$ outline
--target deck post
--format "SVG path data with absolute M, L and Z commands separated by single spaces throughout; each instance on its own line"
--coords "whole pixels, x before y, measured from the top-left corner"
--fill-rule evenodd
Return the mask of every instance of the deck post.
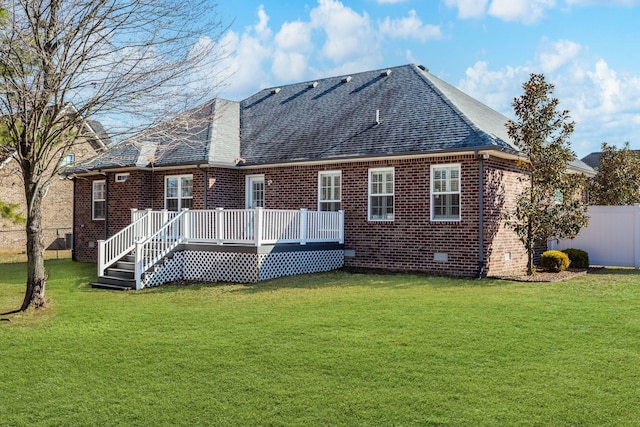
M 143 241 L 141 240 L 135 243 L 135 253 L 134 251 L 135 257 L 135 282 L 136 290 L 141 290 L 142 262 L 142 253 Z
M 264 211 L 262 207 L 255 207 L 254 210 L 254 242 L 256 246 L 261 246 L 262 239 L 263 219 L 263 215 Z
M 300 211 L 300 245 L 306 245 L 308 236 L 307 234 L 308 214 L 308 210 L 305 208 L 301 208 Z
M 99 240 L 97 241 L 98 245 L 98 277 L 103 276 L 105 271 L 106 245 L 104 240 Z
M 152 217 L 153 219 L 152 210 L 153 209 L 147 209 L 147 213 L 145 215 L 147 224 L 147 228 L 145 236 L 145 239 L 153 235 L 153 224 Z
M 339 231 L 339 242 L 340 244 L 344 244 L 344 210 L 340 210 L 338 211 L 339 215 L 339 225 L 338 223 Z
M 191 225 L 189 209 L 187 208 L 183 208 L 182 211 L 182 231 L 181 229 L 182 238 L 187 242 L 190 240 L 191 236 Z
M 137 218 L 136 219 L 136 214 L 138 210 L 137 208 L 131 208 L 131 223 L 133 223 Z
M 223 225 L 224 217 L 224 208 L 218 207 L 215 211 L 215 222 L 214 237 L 216 241 L 216 244 L 221 245 L 223 242 L 223 237 L 224 223 Z

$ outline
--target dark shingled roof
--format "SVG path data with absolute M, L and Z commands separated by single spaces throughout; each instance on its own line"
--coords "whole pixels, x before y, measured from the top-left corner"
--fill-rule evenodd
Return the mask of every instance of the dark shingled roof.
M 582 162 L 595 169 L 598 169 L 600 166 L 600 159 L 602 152 L 593 152 L 582 158 Z M 640 150 L 631 150 L 634 152 L 640 155 Z
M 265 89 L 241 102 L 241 154 L 248 164 L 273 163 L 338 158 L 382 156 L 492 147 L 496 149 L 516 150 L 508 141 L 505 128 L 507 118 L 432 75 L 415 65 L 406 65 L 385 70 L 370 71 L 351 75 L 318 80 L 317 85 L 312 82 L 294 84 L 275 89 Z M 375 123 L 378 110 L 380 123 Z
M 582 162 L 595 169 L 599 167 L 600 163 L 600 160 L 601 152 L 593 152 L 582 158 Z
M 233 122 L 234 110 L 228 106 L 234 102 L 215 99 L 200 106 L 180 114 L 155 127 L 150 128 L 119 144 L 110 147 L 109 151 L 91 159 L 87 162 L 76 167 L 72 172 L 77 173 L 81 171 L 136 166 L 140 167 L 189 165 L 210 163 L 210 150 L 212 140 L 217 144 L 219 157 L 227 159 L 231 156 L 238 157 L 238 152 L 229 153 L 230 149 L 224 146 L 224 142 L 217 143 L 219 138 L 233 140 L 233 132 L 228 133 L 220 132 L 217 138 L 214 131 L 225 126 L 229 121 Z M 235 138 L 237 146 L 238 131 L 236 122 Z M 219 125 L 214 128 L 214 122 Z M 229 114 L 222 114 L 229 110 Z
M 181 114 L 156 127 L 141 133 L 78 168 L 74 172 L 130 166 L 145 167 L 186 165 L 201 164 L 234 166 L 240 156 L 244 161 L 241 165 L 251 165 L 405 155 L 476 150 L 497 150 L 515 153 L 519 151 L 511 142 L 506 130 L 507 117 L 497 112 L 429 73 L 423 66 L 405 65 L 397 67 L 317 80 L 263 90 L 238 103 L 217 99 Z M 592 169 L 577 160 L 571 167 L 586 173 L 593 173 Z

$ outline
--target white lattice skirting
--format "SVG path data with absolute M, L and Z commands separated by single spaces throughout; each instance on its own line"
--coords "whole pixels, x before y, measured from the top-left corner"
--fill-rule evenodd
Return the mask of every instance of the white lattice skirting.
M 144 287 L 156 286 L 165 283 L 182 280 L 210 282 L 223 282 L 252 283 L 284 276 L 329 271 L 344 266 L 344 251 L 340 249 L 304 250 L 299 250 L 285 251 L 269 251 L 262 253 L 255 251 L 219 251 L 186 249 L 175 252 L 154 268 L 145 274 L 143 282 Z

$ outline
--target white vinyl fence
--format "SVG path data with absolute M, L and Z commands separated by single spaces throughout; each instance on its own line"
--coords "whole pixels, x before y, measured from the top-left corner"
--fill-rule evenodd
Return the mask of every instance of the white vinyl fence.
M 590 206 L 588 212 L 589 218 L 589 225 L 581 230 L 578 236 L 571 240 L 549 241 L 549 248 L 562 250 L 568 248 L 575 248 L 585 250 L 589 255 L 591 265 L 619 266 L 640 268 L 640 204 L 631 206 Z

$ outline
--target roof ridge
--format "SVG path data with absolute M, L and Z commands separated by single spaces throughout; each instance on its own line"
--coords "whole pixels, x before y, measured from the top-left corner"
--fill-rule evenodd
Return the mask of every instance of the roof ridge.
M 496 142 L 497 137 L 490 135 L 482 129 L 465 114 L 450 98 L 446 96 L 438 86 L 431 81 L 432 77 L 449 86 L 453 89 L 467 96 L 464 92 L 438 78 L 429 72 L 427 68 L 423 68 L 419 66 L 412 67 L 414 72 L 428 84 L 441 99 L 445 104 L 449 106 L 462 121 L 473 131 L 483 139 L 491 143 L 491 145 L 497 145 Z
M 316 82 L 318 82 L 345 78 L 351 76 L 355 76 L 379 72 L 383 72 L 386 70 L 392 70 L 411 67 L 416 65 L 412 63 L 407 64 L 378 68 L 380 69 L 367 70 L 350 73 L 346 73 L 323 77 L 280 85 L 276 85 L 268 87 L 265 87 L 250 95 L 241 101 L 242 102 L 264 91 L 270 91 L 287 87 L 291 87 L 301 85 L 307 85 Z

